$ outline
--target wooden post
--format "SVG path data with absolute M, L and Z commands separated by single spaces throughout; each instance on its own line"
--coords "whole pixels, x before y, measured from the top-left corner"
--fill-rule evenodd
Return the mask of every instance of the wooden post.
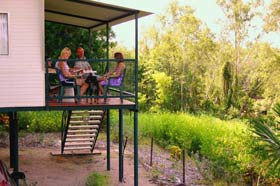
M 150 158 L 150 165 L 152 168 L 153 163 L 152 159 L 153 161 L 153 136 L 151 139 L 151 145 Z
M 183 149 L 182 153 L 183 157 L 182 155 L 183 159 L 183 182 L 185 185 L 185 149 Z

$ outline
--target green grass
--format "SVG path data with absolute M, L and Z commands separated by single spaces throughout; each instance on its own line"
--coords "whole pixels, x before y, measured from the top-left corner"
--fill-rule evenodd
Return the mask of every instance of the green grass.
M 107 174 L 95 173 L 96 172 L 92 173 L 87 177 L 86 184 L 86 186 L 109 186 L 110 181 L 109 180 L 109 176 Z
M 208 173 L 214 174 L 213 177 L 217 179 L 225 178 L 230 182 L 238 180 L 249 169 L 253 168 L 258 161 L 252 153 L 251 147 L 253 143 L 249 129 L 249 127 L 243 122 L 237 120 L 229 121 L 223 121 L 219 119 L 205 115 L 198 116 L 194 116 L 190 114 L 182 113 L 173 113 L 152 114 L 147 113 L 139 115 L 139 136 L 152 137 L 163 147 L 168 148 L 171 146 L 178 146 L 187 150 L 189 154 L 197 153 L 202 159 L 206 157 L 207 161 Z

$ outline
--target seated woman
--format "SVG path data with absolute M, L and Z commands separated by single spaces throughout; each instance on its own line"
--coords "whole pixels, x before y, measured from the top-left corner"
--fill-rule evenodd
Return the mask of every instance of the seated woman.
M 80 90 L 80 94 L 83 95 L 86 91 L 89 85 L 86 83 L 84 79 L 80 78 L 78 80 L 77 76 L 77 72 L 73 69 L 72 69 L 68 66 L 67 61 L 58 61 L 56 64 L 56 68 L 60 70 L 59 77 L 61 83 L 66 85 L 68 84 L 72 84 L 72 86 L 74 82 L 68 79 L 73 78 L 77 79 L 76 80 L 76 84 L 81 87 Z M 71 55 L 71 50 L 67 47 L 65 47 L 61 52 L 59 59 L 68 60 Z
M 118 52 L 117 51 L 114 55 L 114 57 L 117 63 L 117 65 L 115 69 L 107 73 L 98 79 L 99 92 L 99 96 L 100 95 L 104 94 L 104 90 L 103 86 L 106 85 L 108 85 L 108 79 L 111 78 L 115 78 L 110 80 L 110 85 L 118 86 L 121 84 L 123 77 L 123 70 L 125 69 L 124 58 L 122 53 Z

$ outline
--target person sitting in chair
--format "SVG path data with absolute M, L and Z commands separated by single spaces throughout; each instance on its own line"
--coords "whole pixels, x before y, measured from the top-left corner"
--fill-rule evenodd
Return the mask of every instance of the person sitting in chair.
M 81 78 L 77 78 L 77 73 L 75 69 L 71 69 L 68 65 L 66 60 L 71 56 L 71 50 L 67 47 L 65 47 L 61 52 L 59 59 L 61 59 L 61 61 L 58 61 L 56 64 L 56 68 L 60 70 L 59 79 L 63 85 L 64 83 L 65 85 L 69 84 L 72 84 L 73 86 L 74 82 L 68 79 L 73 78 L 75 78 L 76 82 L 77 85 L 81 87 L 80 90 L 80 94 L 83 95 L 86 91 L 88 87 L 88 85 L 85 81 L 85 80 Z
M 76 59 L 79 60 L 75 62 L 74 68 L 79 69 L 86 70 L 84 71 L 92 70 L 92 68 L 88 61 L 86 61 L 86 58 L 84 54 L 84 49 L 82 47 L 78 47 L 76 51 L 76 52 L 78 58 Z M 79 61 L 80 60 L 82 61 Z
M 108 79 L 111 78 L 112 78 L 110 81 L 110 85 L 117 86 L 118 86 L 121 84 L 123 77 L 123 72 L 125 68 L 124 59 L 124 57 L 122 53 L 118 52 L 117 51 L 114 55 L 114 57 L 117 63 L 117 65 L 114 70 L 111 71 L 107 73 L 98 79 L 99 91 L 99 96 L 103 94 L 104 94 L 104 90 L 103 86 L 106 85 L 108 85 Z

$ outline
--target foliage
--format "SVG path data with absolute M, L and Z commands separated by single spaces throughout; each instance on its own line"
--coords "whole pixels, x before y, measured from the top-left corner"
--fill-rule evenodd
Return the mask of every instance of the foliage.
M 89 30 L 82 28 L 78 28 L 70 25 L 66 25 L 49 22 L 45 22 L 45 46 L 46 56 L 52 58 L 57 59 L 60 54 L 60 52 L 63 48 L 67 46 L 72 50 L 72 55 L 74 59 L 76 56 L 76 47 L 83 46 L 85 50 L 85 55 L 89 58 L 104 58 L 106 55 L 106 30 L 102 30 L 90 32 Z M 109 33 L 109 38 L 111 39 L 115 37 L 114 33 L 110 28 Z M 111 42 L 109 47 L 113 47 L 117 44 L 115 42 Z
M 280 15 L 280 4 L 278 0 L 272 0 L 268 10 L 268 14 L 265 17 L 265 22 L 266 24 L 264 26 L 265 31 L 280 31 L 280 21 L 279 23 Z
M 158 112 L 157 109 L 168 111 L 186 111 L 194 113 L 208 113 L 223 118 L 249 118 L 256 117 L 263 112 L 270 112 L 273 105 L 280 100 L 279 92 L 280 88 L 279 80 L 280 58 L 279 49 L 273 47 L 267 43 L 261 43 L 260 40 L 264 33 L 259 30 L 253 37 L 249 36 L 249 31 L 254 28 L 260 23 L 256 21 L 260 16 L 262 2 L 258 0 L 243 1 L 241 0 L 218 0 L 217 3 L 223 11 L 226 18 L 223 23 L 224 28 L 218 38 L 194 15 L 194 10 L 188 6 L 179 6 L 177 1 L 172 1 L 163 15 L 158 16 L 158 21 L 161 25 L 157 27 L 153 26 L 144 33 L 144 38 L 140 44 L 139 69 L 139 102 L 141 110 L 146 111 Z M 163 86 L 158 85 L 166 85 L 165 90 L 172 90 L 171 92 L 164 91 Z M 166 74 L 160 78 L 159 74 Z M 167 77 L 172 79 L 167 81 Z M 271 5 L 275 4 L 274 0 Z
M 140 84 L 139 90 L 145 99 L 147 105 L 154 111 L 154 108 L 168 109 L 173 111 L 182 110 L 186 111 L 188 110 L 193 112 L 199 109 L 202 105 L 201 101 L 205 96 L 205 87 L 206 87 L 212 92 L 211 88 L 213 84 L 204 81 L 206 77 L 219 78 L 215 76 L 217 68 L 212 68 L 207 73 L 207 66 L 215 66 L 214 60 L 210 60 L 210 53 L 214 53 L 216 45 L 213 41 L 213 37 L 207 28 L 203 27 L 200 20 L 197 19 L 194 15 L 194 10 L 187 6 L 179 7 L 176 2 L 172 2 L 167 12 L 169 14 L 159 17 L 163 29 L 159 29 L 158 33 L 153 27 L 145 40 L 141 42 L 143 56 L 140 56 L 140 68 L 143 75 L 140 75 Z M 165 83 L 169 90 L 173 90 L 168 93 L 166 92 L 162 95 L 163 87 L 158 85 L 164 85 Z M 159 79 L 158 72 L 162 75 L 164 73 L 166 77 L 170 78 L 171 82 L 165 78 Z M 161 92 L 161 96 L 159 100 L 159 96 L 159 92 Z M 169 83 L 171 83 L 169 88 Z
M 7 114 L 1 113 L 0 114 L 0 124 L 5 124 L 6 126 L 9 122 L 9 116 Z
M 170 94 L 172 94 L 172 88 L 171 90 L 172 81 L 171 77 L 170 77 L 163 72 L 155 72 L 152 76 L 155 81 L 156 89 L 156 96 L 155 103 L 156 103 L 155 107 L 152 107 L 151 110 L 154 111 L 160 110 L 166 108 L 172 108 L 164 105 L 170 103 L 168 99 Z
M 229 109 L 232 103 L 232 90 L 233 92 L 232 83 L 233 79 L 232 74 L 232 68 L 230 63 L 228 62 L 226 62 L 223 68 L 223 72 L 224 92 L 225 101 L 226 109 Z
M 259 141 L 264 143 L 261 143 L 259 144 L 265 148 L 267 153 L 268 153 L 267 158 L 268 160 L 269 158 L 270 162 L 269 164 L 273 164 L 274 166 L 274 168 L 280 167 L 279 162 L 280 164 L 280 156 L 279 158 L 280 152 L 280 139 L 277 133 L 276 133 L 267 125 L 267 121 L 263 119 L 259 119 L 257 120 L 253 120 L 253 124 L 254 129 L 253 131 L 257 136 Z M 280 103 L 277 103 L 274 107 L 273 109 L 277 116 L 280 117 Z M 279 122 L 277 120 L 273 122 L 275 122 L 278 124 L 274 124 L 274 126 L 278 126 Z M 276 127 L 276 131 L 278 128 L 279 127 Z
M 19 112 L 19 116 L 18 114 L 19 120 L 19 128 L 22 129 L 26 129 L 31 132 L 55 132 L 60 131 L 61 125 L 62 112 L 56 111 L 48 111 L 34 112 L 31 111 L 27 112 Z
M 275 167 L 279 166 L 280 160 L 279 156 L 280 154 L 280 140 L 278 136 L 266 125 L 264 120 L 256 120 L 254 123 L 254 133 L 258 135 L 259 140 L 265 142 L 265 144 L 263 144 L 266 149 L 268 153 L 268 157 L 270 160 L 270 164 L 274 164 Z
M 180 160 L 182 156 L 182 149 L 180 147 L 173 145 L 168 148 L 170 152 L 170 157 L 174 159 L 175 160 Z
M 110 184 L 109 178 L 108 174 L 106 174 L 94 173 L 96 172 L 92 173 L 87 177 L 86 184 L 86 186 L 109 186 Z

